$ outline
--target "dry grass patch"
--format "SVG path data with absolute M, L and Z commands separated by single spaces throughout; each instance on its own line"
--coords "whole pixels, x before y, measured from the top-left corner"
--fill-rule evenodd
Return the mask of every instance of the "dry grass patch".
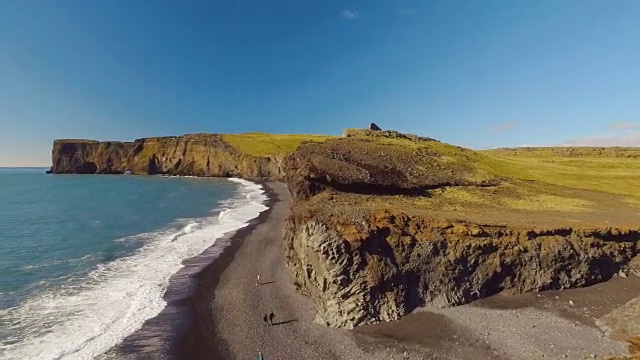
M 594 204 L 592 202 L 582 199 L 570 198 L 554 195 L 541 194 L 537 195 L 528 196 L 518 199 L 504 199 L 507 201 L 502 201 L 503 204 L 511 208 L 523 210 L 542 211 L 559 211 L 574 212 L 591 211 Z

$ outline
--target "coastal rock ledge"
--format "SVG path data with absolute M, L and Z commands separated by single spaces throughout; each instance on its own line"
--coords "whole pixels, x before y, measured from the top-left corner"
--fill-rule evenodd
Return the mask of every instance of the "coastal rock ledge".
M 588 286 L 608 279 L 621 272 L 632 272 L 640 261 L 640 233 L 637 220 L 640 212 L 630 199 L 513 178 L 514 171 L 496 159 L 477 152 L 425 138 L 383 131 L 347 131 L 344 137 L 301 146 L 285 160 L 285 179 L 295 202 L 286 226 L 283 243 L 287 264 L 296 288 L 313 300 L 317 312 L 316 321 L 327 326 L 349 328 L 378 322 L 395 320 L 421 306 L 450 307 L 499 293 L 520 293 Z M 616 212 L 599 203 L 604 198 L 607 204 L 616 203 Z

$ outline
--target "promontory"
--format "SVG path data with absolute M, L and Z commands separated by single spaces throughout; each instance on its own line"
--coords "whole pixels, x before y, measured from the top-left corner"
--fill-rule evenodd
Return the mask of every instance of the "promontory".
M 345 130 L 343 136 L 248 134 L 202 134 L 138 139 L 132 142 L 103 142 L 84 140 L 56 140 L 53 148 L 51 173 L 83 174 L 158 174 L 267 179 L 285 182 L 294 200 L 282 242 L 291 279 L 297 290 L 311 299 L 317 312 L 316 322 L 332 327 L 351 328 L 378 322 L 395 320 L 421 306 L 432 305 L 443 307 L 458 305 L 499 293 L 512 294 L 589 286 L 617 276 L 637 273 L 640 267 L 640 148 L 525 148 L 476 151 L 448 144 L 429 138 L 372 128 Z

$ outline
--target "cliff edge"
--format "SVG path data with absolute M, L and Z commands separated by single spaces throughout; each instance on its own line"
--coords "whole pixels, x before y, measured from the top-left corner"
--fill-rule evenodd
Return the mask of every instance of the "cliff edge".
M 640 153 L 637 149 L 620 149 L 625 155 L 612 164 L 599 149 L 585 150 L 573 162 L 558 150 L 534 150 L 514 155 L 512 151 L 478 152 L 425 138 L 372 130 L 348 130 L 343 137 L 302 145 L 285 159 L 285 177 L 295 201 L 285 232 L 284 247 L 292 279 L 299 291 L 313 299 L 317 312 L 316 321 L 329 326 L 349 328 L 377 322 L 394 320 L 422 305 L 453 306 L 501 292 L 517 293 L 587 286 L 636 269 L 633 264 L 638 262 L 640 205 L 636 182 L 628 182 L 630 169 L 640 170 L 634 155 Z
M 320 141 L 328 137 L 312 135 L 271 135 L 258 133 L 246 134 L 192 134 L 180 136 L 143 138 L 130 142 L 79 140 L 56 140 L 53 145 L 51 172 L 57 174 L 121 174 L 128 170 L 135 174 L 159 174 L 228 177 L 242 177 L 280 179 L 284 177 L 283 160 L 285 155 L 294 150 L 302 141 Z

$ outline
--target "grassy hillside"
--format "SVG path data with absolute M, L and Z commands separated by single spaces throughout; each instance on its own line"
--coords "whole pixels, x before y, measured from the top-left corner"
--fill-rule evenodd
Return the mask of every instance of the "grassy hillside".
M 222 135 L 222 139 L 237 150 L 246 155 L 255 156 L 285 155 L 294 151 L 302 143 L 306 141 L 311 141 L 320 142 L 332 137 L 331 136 L 319 135 L 293 134 L 272 134 L 253 132 L 254 133 L 234 134 L 226 134 Z
M 362 200 L 359 195 L 342 197 L 349 204 L 372 210 L 404 208 L 408 211 L 429 214 L 433 213 L 477 221 L 494 221 L 508 219 L 521 222 L 538 221 L 553 222 L 557 219 L 586 223 L 601 219 L 606 223 L 609 218 L 626 222 L 640 215 L 640 148 L 525 148 L 476 151 L 424 138 L 391 132 L 352 131 L 347 138 L 318 135 L 250 133 L 222 135 L 222 139 L 241 153 L 252 156 L 281 156 L 294 152 L 303 142 L 318 142 L 334 139 L 322 147 L 307 151 L 315 167 L 323 169 L 332 177 L 355 184 L 364 176 L 381 185 L 394 183 L 407 187 L 423 185 L 435 186 L 427 197 L 368 197 L 365 204 L 358 205 Z M 501 179 L 496 186 L 478 186 L 496 179 Z
M 340 188 L 366 188 L 362 185 L 389 186 L 393 183 L 404 189 L 414 186 L 431 188 L 427 196 L 404 196 L 400 194 L 385 196 L 371 196 L 357 190 L 334 197 L 327 194 L 310 198 L 309 208 L 319 216 L 334 216 L 344 208 L 344 218 L 366 218 L 367 213 L 382 211 L 402 211 L 409 214 L 456 219 L 478 223 L 532 226 L 580 226 L 584 227 L 635 226 L 640 215 L 640 161 L 638 149 L 588 149 L 578 148 L 475 151 L 428 139 L 423 140 L 398 137 L 356 135 L 348 138 L 338 138 L 298 153 L 309 160 L 307 166 L 316 173 L 326 174 Z
M 520 149 L 500 149 L 480 152 L 493 160 L 493 166 L 496 171 L 507 176 L 524 180 L 534 180 L 546 183 L 563 186 L 629 196 L 640 200 L 640 148 L 524 148 Z

